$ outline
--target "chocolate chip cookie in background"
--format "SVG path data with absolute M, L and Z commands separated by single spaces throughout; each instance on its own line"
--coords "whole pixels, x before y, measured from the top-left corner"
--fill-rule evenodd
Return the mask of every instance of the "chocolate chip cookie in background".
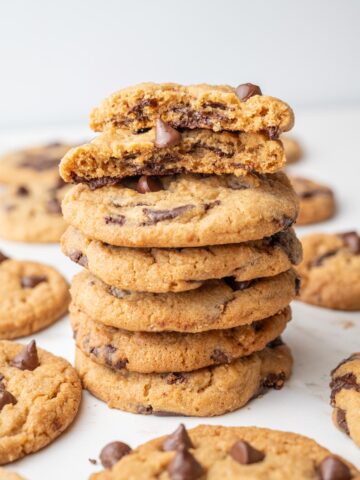
M 64 315 L 68 308 L 70 297 L 67 283 L 63 276 L 51 267 L 40 263 L 11 259 L 0 252 L 0 339 L 11 339 L 31 334 L 44 328 L 53 323 Z
M 147 480 L 162 478 L 171 480 L 234 479 L 254 480 L 258 479 L 281 480 L 295 479 L 310 480 L 359 480 L 360 473 L 354 466 L 307 437 L 292 433 L 254 427 L 232 427 L 201 425 L 188 431 L 181 424 L 173 433 L 150 441 L 133 450 L 127 445 L 121 442 L 114 442 L 108 446 L 104 471 L 91 475 L 90 480 L 126 480 L 130 479 Z
M 333 191 L 328 187 L 308 179 L 301 177 L 290 176 L 290 180 L 293 187 L 299 198 L 300 206 L 299 216 L 296 221 L 296 225 L 306 225 L 321 222 L 334 216 L 336 209 L 335 197 Z
M 12 462 L 28 454 L 35 452 L 49 444 L 57 437 L 71 424 L 75 417 L 81 401 L 81 383 L 73 367 L 65 360 L 37 347 L 34 341 L 30 342 L 26 347 L 16 343 L 3 340 L 0 344 L 0 370 L 1 374 L 0 389 L 0 465 Z
M 360 309 L 360 237 L 356 231 L 336 234 L 316 233 L 308 235 L 302 238 L 303 252 L 303 260 L 297 268 L 299 274 L 301 278 L 301 289 L 299 299 L 304 302 L 333 309 L 355 311 Z
M 290 164 L 290 165 L 299 161 L 303 156 L 303 151 L 301 146 L 299 142 L 294 138 L 288 135 L 281 135 L 280 139 L 283 145 L 285 153 L 286 160 L 286 164 Z
M 333 422 L 341 431 L 350 436 L 353 441 L 360 447 L 360 353 L 355 353 L 348 358 L 342 361 L 331 373 L 331 381 L 330 385 L 331 391 L 331 404 L 333 408 Z
M 0 467 L 0 480 L 24 480 L 23 477 L 22 477 L 16 473 Z

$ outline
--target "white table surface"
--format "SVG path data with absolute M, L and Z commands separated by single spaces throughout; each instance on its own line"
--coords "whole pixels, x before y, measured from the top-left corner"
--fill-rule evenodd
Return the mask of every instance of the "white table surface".
M 92 465 L 88 459 L 97 458 L 102 447 L 107 443 L 116 439 L 124 441 L 134 447 L 154 437 L 173 431 L 182 420 L 189 428 L 201 423 L 229 425 L 254 425 L 297 432 L 314 438 L 320 443 L 351 461 L 360 467 L 360 452 L 350 439 L 336 429 L 332 423 L 329 402 L 329 373 L 343 358 L 360 349 L 360 313 L 349 313 L 318 308 L 293 301 L 293 319 L 283 337 L 292 349 L 295 360 L 295 366 L 292 378 L 281 391 L 271 391 L 264 396 L 253 401 L 239 411 L 210 419 L 144 416 L 131 414 L 109 409 L 106 405 L 85 392 L 79 414 L 75 422 L 64 434 L 43 450 L 18 461 L 9 466 L 29 480 L 86 479 L 90 473 L 101 469 L 100 465 Z M 318 179 L 334 187 L 339 201 L 339 211 L 334 219 L 319 225 L 297 228 L 299 235 L 317 230 L 338 232 L 359 229 L 360 205 L 360 161 L 357 142 L 360 123 L 360 110 L 324 111 L 298 112 L 294 134 L 302 141 L 307 156 L 289 171 Z M 57 245 L 31 245 L 0 241 L 0 248 L 7 254 L 16 258 L 38 260 L 54 265 L 70 279 L 79 268 L 62 255 Z M 55 127 L 39 130 L 0 132 L 0 149 L 4 150 L 43 140 L 67 139 L 74 140 L 95 136 L 87 129 Z M 35 335 L 38 345 L 69 360 L 73 361 L 74 345 L 68 320 L 64 318 L 49 328 Z M 29 337 L 21 340 L 28 343 Z

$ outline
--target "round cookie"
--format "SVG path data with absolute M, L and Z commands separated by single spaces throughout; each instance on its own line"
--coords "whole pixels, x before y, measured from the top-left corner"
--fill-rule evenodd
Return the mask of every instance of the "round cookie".
M 81 398 L 81 386 L 80 381 L 73 367 L 65 360 L 41 349 L 36 348 L 35 342 L 31 342 L 27 347 L 8 341 L 0 341 L 0 370 L 1 374 L 0 393 L 0 464 L 6 464 L 44 447 L 61 434 L 73 421 L 78 410 Z
M 265 278 L 248 282 L 236 282 L 231 279 L 209 281 L 198 289 L 177 293 L 172 292 L 160 294 L 123 291 L 105 284 L 100 280 L 85 270 L 74 276 L 71 287 L 71 295 L 74 303 L 79 308 L 89 317 L 106 325 L 132 331 L 142 331 L 155 332 L 168 331 L 189 332 L 193 333 L 216 329 L 223 329 L 232 328 L 266 318 L 285 308 L 295 296 L 298 284 L 297 277 L 293 269 L 273 277 Z
M 286 161 L 287 164 L 291 164 L 295 163 L 301 159 L 303 155 L 303 152 L 300 143 L 294 138 L 290 136 L 286 135 L 281 135 L 280 139 L 283 145 L 285 153 Z
M 290 226 L 295 221 L 298 211 L 298 200 L 286 176 L 282 173 L 263 175 L 248 175 L 239 178 L 231 175 L 219 176 L 181 175 L 161 177 L 161 190 L 142 193 L 136 191 L 140 184 L 130 183 L 125 186 L 118 185 L 91 191 L 88 186 L 81 184 L 74 187 L 66 196 L 62 205 L 65 220 L 89 237 L 115 246 L 140 247 L 192 247 L 245 242 L 270 236 Z
M 355 353 L 348 358 L 342 361 L 331 373 L 331 381 L 330 385 L 331 391 L 331 404 L 333 408 L 333 420 L 336 426 L 342 431 L 351 437 L 354 442 L 360 447 L 360 353 Z
M 27 261 L 11 260 L 0 253 L 0 339 L 10 339 L 31 334 L 53 323 L 65 314 L 68 308 L 70 297 L 66 280 L 53 268 L 43 264 Z
M 268 388 L 280 389 L 291 373 L 292 359 L 289 348 L 284 345 L 279 345 L 272 348 L 267 348 L 260 352 L 238 359 L 231 363 L 183 373 L 146 374 L 116 371 L 93 362 L 77 348 L 76 355 L 76 366 L 84 387 L 97 397 L 107 403 L 109 407 L 142 414 L 202 416 L 211 416 L 220 415 L 241 408 L 251 399 Z
M 75 262 L 83 266 L 106 283 L 120 289 L 147 292 L 179 292 L 198 288 L 207 280 L 232 276 L 238 281 L 245 281 L 257 278 L 274 276 L 291 268 L 292 264 L 298 264 L 301 260 L 302 251 L 301 244 L 292 229 L 278 233 L 268 238 L 248 243 L 176 249 L 148 249 L 116 247 L 86 238 L 81 232 L 73 227 L 69 227 L 61 239 L 62 252 Z
M 306 236 L 302 239 L 303 249 L 303 260 L 297 269 L 301 277 L 301 290 L 299 299 L 307 303 L 338 310 L 360 310 L 360 238 L 356 232 L 348 232 L 341 234 L 313 234 Z
M 14 241 L 47 243 L 58 242 L 66 229 L 67 225 L 62 216 L 61 207 L 61 202 L 65 194 L 72 187 L 66 186 L 59 180 L 51 185 L 42 183 L 29 186 L 10 187 L 0 194 L 0 237 Z
M 101 323 L 92 320 L 74 305 L 70 308 L 71 322 L 77 347 L 92 360 L 101 365 L 105 365 L 115 370 L 127 370 L 142 373 L 160 373 L 172 371 L 180 372 L 189 371 L 217 364 L 230 363 L 235 359 L 263 349 L 270 342 L 277 338 L 282 333 L 291 317 L 291 311 L 289 307 L 271 317 L 252 324 L 225 330 L 216 330 L 199 333 L 189 333 L 167 332 L 158 333 L 142 332 L 132 332 L 105 326 Z
M 57 181 L 59 177 L 58 167 L 61 159 L 72 146 L 72 145 L 56 142 L 47 144 L 36 146 L 8 153 L 0 157 L 0 183 L 2 183 L 19 186 L 22 185 L 32 185 L 40 183 L 50 184 Z
M 0 467 L 0 480 L 24 480 L 23 477 L 22 477 L 16 473 Z
M 334 216 L 336 208 L 335 199 L 333 191 L 328 187 L 308 179 L 300 177 L 289 177 L 292 185 L 299 198 L 300 205 L 300 209 L 298 217 L 296 221 L 296 225 L 304 225 L 316 223 L 326 220 Z
M 92 475 L 90 480 L 147 480 L 166 479 L 173 480 L 183 478 L 189 479 L 264 480 L 359 480 L 360 473 L 353 465 L 332 453 L 309 438 L 298 434 L 255 427 L 234 427 L 210 425 L 201 425 L 187 431 L 184 425 L 180 425 L 176 430 L 169 435 L 154 439 L 133 450 L 128 449 L 112 468 Z

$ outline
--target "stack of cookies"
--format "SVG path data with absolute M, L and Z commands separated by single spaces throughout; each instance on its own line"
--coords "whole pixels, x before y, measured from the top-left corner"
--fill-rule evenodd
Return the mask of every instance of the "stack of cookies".
M 289 304 L 296 294 L 298 281 L 292 266 L 301 261 L 301 247 L 291 227 L 298 214 L 297 197 L 284 173 L 279 171 L 285 164 L 284 149 L 277 137 L 293 125 L 293 113 L 289 106 L 277 99 L 262 95 L 259 87 L 248 83 L 237 87 L 199 85 L 187 87 L 173 84 L 142 84 L 114 93 L 91 116 L 92 129 L 103 132 L 89 144 L 70 150 L 62 160 L 60 170 L 63 180 L 77 184 L 63 200 L 63 214 L 70 226 L 62 238 L 63 253 L 86 268 L 73 279 L 71 317 L 77 347 L 76 366 L 86 388 L 111 407 L 144 414 L 218 415 L 239 408 L 268 388 L 280 389 L 291 373 L 292 361 L 290 351 L 279 338 L 291 317 Z

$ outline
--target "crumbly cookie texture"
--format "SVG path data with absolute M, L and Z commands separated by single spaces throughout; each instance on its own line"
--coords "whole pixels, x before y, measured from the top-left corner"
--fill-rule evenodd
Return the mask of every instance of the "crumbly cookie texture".
M 237 358 L 249 355 L 264 348 L 271 342 L 281 335 L 291 317 L 291 312 L 289 307 L 271 317 L 251 324 L 224 330 L 216 330 L 198 333 L 161 332 L 163 333 L 133 332 L 106 326 L 91 319 L 78 308 L 74 304 L 71 308 L 71 322 L 77 347 L 94 362 L 107 366 L 115 370 L 127 370 L 142 373 L 160 373 L 172 371 L 183 372 L 218 364 L 230 363 Z
M 0 253 L 0 339 L 11 339 L 31 334 L 53 323 L 67 312 L 70 297 L 67 282 L 60 273 L 50 266 L 34 262 L 13 260 L 5 258 Z
M 90 125 L 93 130 L 102 131 L 110 125 L 117 128 L 127 128 L 134 132 L 147 128 L 154 127 L 158 118 L 168 123 L 175 128 L 190 128 L 210 129 L 216 132 L 222 130 L 252 132 L 266 132 L 271 136 L 276 136 L 283 132 L 291 129 L 294 122 L 293 112 L 287 104 L 276 98 L 257 94 L 246 99 L 238 95 L 233 87 L 223 85 L 219 86 L 213 86 L 205 84 L 186 86 L 170 83 L 161 84 L 149 83 L 143 83 L 120 90 L 111 95 L 102 102 L 100 106 L 92 111 Z
M 13 241 L 47 243 L 59 242 L 61 236 L 66 229 L 66 223 L 62 217 L 61 206 L 61 202 L 66 193 L 72 187 L 62 185 L 64 184 L 58 180 L 52 183 L 43 183 L 26 186 L 24 185 L 8 187 L 5 191 L 0 194 L 0 237 Z
M 301 146 L 299 142 L 294 138 L 290 136 L 286 135 L 281 135 L 280 139 L 283 145 L 285 152 L 286 162 L 287 164 L 291 164 L 295 163 L 300 160 L 303 156 L 303 151 Z
M 129 176 L 140 175 L 168 175 L 176 173 L 227 174 L 243 175 L 250 171 L 256 171 L 262 173 L 272 173 L 282 168 L 285 163 L 285 156 L 281 142 L 277 140 L 269 140 L 264 134 L 256 134 L 223 132 L 215 133 L 208 130 L 186 130 L 180 133 L 181 137 L 176 145 L 171 145 L 160 148 L 156 146 L 156 129 L 152 128 L 148 131 L 138 134 L 133 134 L 127 130 L 108 129 L 89 143 L 72 149 L 63 158 L 60 165 L 60 172 L 63 179 L 68 182 L 79 183 L 87 183 L 94 188 Z
M 207 280 L 232 276 L 238 281 L 251 280 L 257 278 L 274 276 L 287 270 L 301 261 L 302 251 L 301 244 L 292 229 L 280 232 L 271 237 L 248 243 L 176 249 L 148 249 L 116 247 L 94 240 L 87 238 L 78 230 L 70 226 L 60 240 L 63 253 L 73 261 L 83 266 L 106 283 L 120 289 L 136 291 L 161 293 L 170 292 L 179 292 L 198 288 Z
M 41 145 L 12 152 L 0 156 L 0 183 L 19 186 L 22 185 L 32 185 L 36 183 L 53 184 L 59 179 L 58 167 L 61 159 L 65 154 L 73 145 L 55 142 L 47 145 Z
M 81 231 L 88 237 L 116 246 L 137 247 L 187 247 L 245 242 L 270 236 L 290 226 L 295 221 L 298 211 L 298 199 L 284 173 L 263 175 L 247 175 L 243 177 L 236 177 L 231 175 L 219 176 L 181 175 L 161 177 L 161 190 L 138 194 L 136 185 L 106 187 L 92 192 L 87 185 L 77 185 L 67 194 L 62 204 L 64 217 L 67 222 Z
M 123 291 L 105 284 L 100 280 L 85 270 L 74 276 L 71 288 L 71 293 L 73 301 L 87 316 L 106 325 L 132 331 L 147 331 L 151 332 L 174 331 L 193 333 L 216 329 L 227 329 L 254 322 L 275 314 L 286 307 L 295 296 L 298 282 L 295 272 L 291 270 L 273 277 L 260 279 L 253 281 L 236 283 L 232 279 L 211 281 L 197 289 L 184 292 L 159 294 Z
M 302 239 L 303 249 L 303 261 L 297 268 L 302 280 L 302 285 L 299 299 L 307 303 L 329 308 L 341 310 L 360 310 L 360 237 L 355 231 L 337 234 L 313 234 L 306 236 Z
M 142 414 L 202 416 L 211 416 L 220 415 L 241 408 L 251 399 L 269 388 L 280 389 L 291 373 L 292 361 L 290 350 L 284 345 L 279 345 L 239 359 L 231 363 L 183 373 L 146 374 L 116 371 L 93 362 L 78 349 L 76 353 L 76 367 L 82 380 L 84 387 L 97 397 L 107 403 L 109 407 Z
M 326 220 L 334 216 L 336 209 L 335 197 L 333 191 L 328 187 L 324 185 L 302 177 L 296 177 L 290 176 L 290 180 L 293 187 L 299 198 L 300 205 L 300 209 L 298 217 L 296 221 L 297 225 L 304 225 L 316 223 Z
M 32 356 L 24 356 L 24 346 L 8 341 L 0 341 L 0 370 L 1 374 L 0 403 L 1 410 L 0 415 L 0 464 L 6 464 L 42 448 L 51 442 L 65 430 L 73 420 L 78 410 L 81 398 L 81 386 L 80 381 L 73 367 L 65 360 L 38 348 L 35 355 L 32 349 Z
M 331 381 L 330 385 L 331 391 L 331 404 L 333 408 L 333 420 L 336 426 L 342 431 L 351 437 L 354 442 L 360 447 L 360 353 L 355 353 L 348 358 L 342 361 L 331 373 Z

